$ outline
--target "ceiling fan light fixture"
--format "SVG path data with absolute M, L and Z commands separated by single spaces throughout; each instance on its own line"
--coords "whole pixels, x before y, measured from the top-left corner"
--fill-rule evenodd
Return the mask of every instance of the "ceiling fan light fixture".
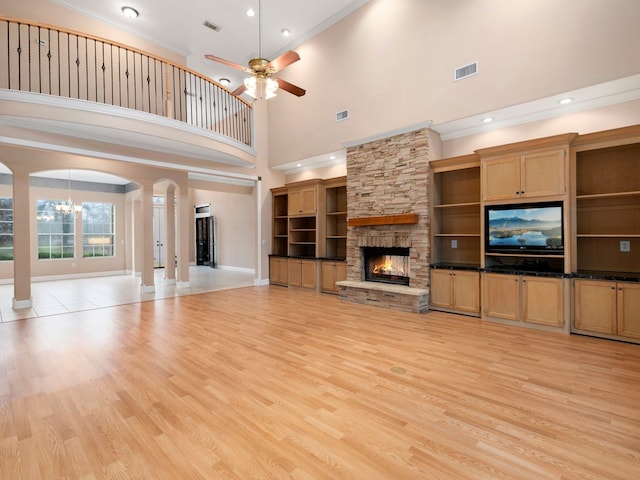
M 121 10 L 123 14 L 124 15 L 129 19 L 134 19 L 138 17 L 139 16 L 139 12 L 134 8 L 129 6 L 123 6 Z
M 269 99 L 275 97 L 279 86 L 276 80 L 269 78 L 261 78 L 254 76 L 244 79 L 244 85 L 246 89 L 246 93 L 252 97 L 258 99 Z

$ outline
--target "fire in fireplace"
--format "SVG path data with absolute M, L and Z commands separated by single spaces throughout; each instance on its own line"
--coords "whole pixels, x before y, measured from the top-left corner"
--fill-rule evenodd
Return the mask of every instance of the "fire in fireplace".
M 396 247 L 390 248 L 370 247 L 363 248 L 365 280 L 403 285 L 409 285 L 409 248 L 400 248 Z

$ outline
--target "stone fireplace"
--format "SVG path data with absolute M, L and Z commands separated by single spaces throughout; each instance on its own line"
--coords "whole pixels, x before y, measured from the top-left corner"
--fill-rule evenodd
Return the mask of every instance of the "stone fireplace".
M 347 148 L 347 281 L 338 282 L 340 296 L 344 300 L 415 312 L 422 312 L 428 309 L 429 253 L 428 226 L 428 178 L 429 132 L 427 128 Z M 390 274 L 381 278 L 368 272 L 366 252 L 383 252 L 386 248 L 389 255 L 403 251 L 403 275 Z

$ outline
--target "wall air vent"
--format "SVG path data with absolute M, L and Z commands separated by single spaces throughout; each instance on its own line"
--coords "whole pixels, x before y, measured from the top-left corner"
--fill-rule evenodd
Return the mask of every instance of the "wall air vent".
M 349 118 L 349 110 L 347 109 L 341 111 L 336 113 L 336 122 L 339 122 L 345 120 Z
M 454 72 L 454 81 L 456 81 L 478 74 L 478 62 L 474 62 L 457 68 L 456 68 Z
M 203 24 L 204 26 L 217 32 L 218 32 L 223 28 L 219 26 L 212 23 L 213 22 L 205 21 Z

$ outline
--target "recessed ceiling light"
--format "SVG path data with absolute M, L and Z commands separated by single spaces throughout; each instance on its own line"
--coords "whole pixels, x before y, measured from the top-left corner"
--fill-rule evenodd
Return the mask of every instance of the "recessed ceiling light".
M 251 8 L 249 8 L 246 13 L 247 15 L 247 16 L 251 17 L 255 16 L 255 11 Z
M 282 35 L 286 37 L 290 36 L 291 34 L 290 30 L 285 28 L 281 30 Z
M 330 160 L 334 160 L 336 158 L 335 155 L 330 155 L 329 158 Z
M 489 123 L 493 121 L 493 118 L 491 117 L 486 117 L 482 119 L 482 123 Z
M 558 101 L 559 104 L 564 105 L 571 103 L 573 100 L 573 98 L 571 97 L 566 97 L 568 98 L 564 98 Z
M 124 15 L 128 18 L 130 19 L 134 19 L 138 17 L 139 16 L 139 12 L 135 9 L 132 7 L 128 6 L 124 6 L 121 10 Z
M 302 167 L 302 164 L 301 163 L 297 163 L 296 166 L 297 167 Z
M 226 86 L 230 85 L 231 81 L 227 78 L 220 78 L 219 81 L 219 83 L 225 86 Z

